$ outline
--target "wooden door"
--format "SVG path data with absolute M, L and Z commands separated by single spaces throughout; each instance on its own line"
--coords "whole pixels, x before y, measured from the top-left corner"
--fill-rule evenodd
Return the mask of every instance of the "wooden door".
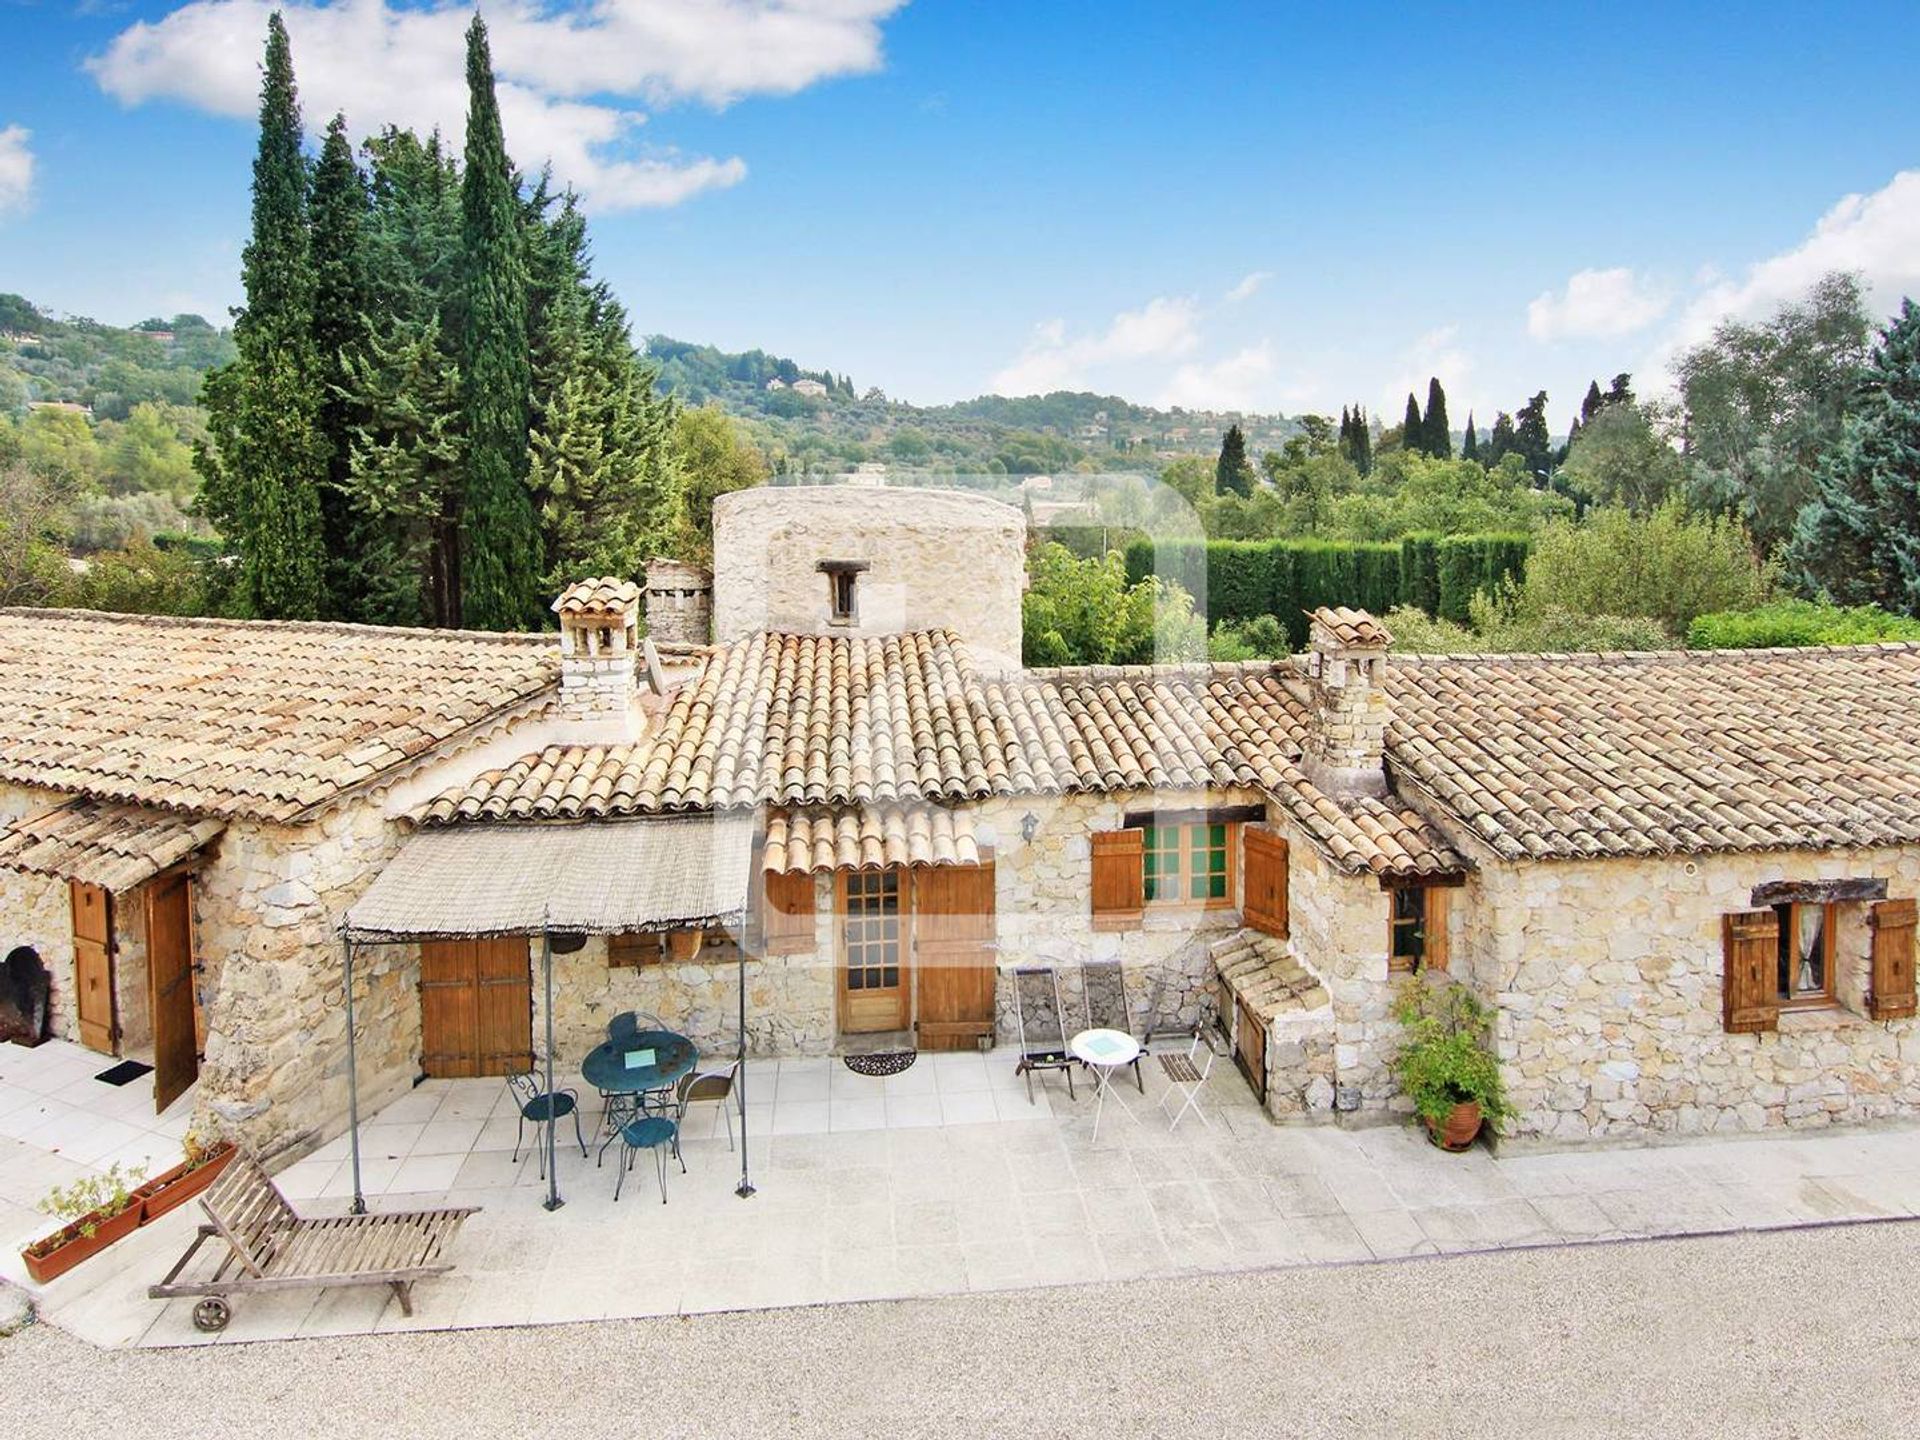
M 156 1111 L 163 1111 L 195 1082 L 198 1072 L 192 927 L 192 879 L 183 873 L 150 881 L 146 889 L 146 923 Z
M 111 896 L 103 887 L 76 881 L 70 883 L 73 941 L 75 1002 L 80 1044 L 104 1054 L 116 1054 L 117 1028 L 115 1019 Z
M 995 883 L 992 863 L 973 866 L 937 866 L 916 872 L 913 897 L 914 965 L 918 987 L 918 1018 L 915 1026 L 919 1048 L 929 1050 L 974 1049 L 982 1038 L 992 1038 L 995 1024 Z
M 1266 1026 L 1244 1001 L 1236 997 L 1237 1021 L 1235 1028 L 1235 1060 L 1258 1099 L 1265 1102 L 1267 1085 L 1266 1052 Z
M 838 926 L 840 950 L 841 1028 L 844 1033 L 868 1033 L 903 1030 L 909 1025 L 911 976 L 907 939 L 910 905 L 906 872 L 899 869 L 844 871 L 838 877 Z
M 454 1078 L 497 1075 L 531 1066 L 532 991 L 528 944 L 524 937 L 494 937 L 478 939 L 428 941 L 421 944 L 422 1069 L 429 1077 Z

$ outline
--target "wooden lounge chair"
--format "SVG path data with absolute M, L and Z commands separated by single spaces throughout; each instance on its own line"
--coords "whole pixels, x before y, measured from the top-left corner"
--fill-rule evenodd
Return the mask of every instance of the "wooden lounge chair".
M 1016 1066 L 1015 1076 L 1025 1075 L 1030 1104 L 1034 1102 L 1033 1072 L 1057 1069 L 1066 1075 L 1071 1099 L 1074 1095 L 1073 1069 L 1079 1064 L 1068 1048 L 1065 1006 L 1060 993 L 1057 972 L 1049 967 L 1019 967 L 1013 973 L 1013 991 L 1021 1054 Z
M 163 1281 L 148 1288 L 151 1298 L 201 1297 L 192 1312 L 195 1328 L 208 1332 L 224 1329 L 232 1313 L 227 1297 L 244 1293 L 366 1285 L 389 1285 L 404 1314 L 411 1315 L 411 1287 L 417 1280 L 449 1272 L 454 1264 L 443 1257 L 445 1249 L 475 1207 L 302 1219 L 286 1200 L 254 1156 L 244 1151 L 237 1153 L 199 1201 L 209 1220 Z M 226 1243 L 227 1253 L 205 1279 L 182 1280 L 203 1244 L 216 1236 Z

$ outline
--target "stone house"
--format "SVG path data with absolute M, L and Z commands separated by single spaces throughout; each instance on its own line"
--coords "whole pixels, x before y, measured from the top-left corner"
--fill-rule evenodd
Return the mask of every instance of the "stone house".
M 1517 1106 L 1509 1140 L 1554 1142 L 1873 1121 L 1920 1103 L 1912 972 L 1915 895 L 1920 895 L 1920 744 L 1897 718 L 1920 687 L 1920 647 L 1626 656 L 1389 656 L 1385 629 L 1359 611 L 1318 611 L 1307 655 L 1279 662 L 1025 671 L 1017 663 L 1024 541 L 1018 511 L 975 495 L 820 488 L 741 491 L 716 504 L 713 593 L 685 566 L 650 571 L 647 602 L 665 623 L 643 640 L 642 592 L 629 581 L 587 581 L 556 600 L 557 638 L 39 613 L 0 613 L 0 774 L 12 827 L 0 835 L 0 942 L 34 948 L 51 973 L 55 1030 L 89 1043 L 81 997 L 96 926 L 78 897 L 91 884 L 111 896 L 115 1048 L 142 1055 L 181 1011 L 148 937 L 180 919 L 145 897 L 185 875 L 201 1119 L 278 1152 L 307 1148 L 345 1124 L 341 928 L 379 900 L 387 937 L 354 972 L 360 1087 L 371 1105 L 427 1074 L 484 1074 L 527 1061 L 550 1020 L 561 1065 L 578 1058 L 619 1010 L 653 1011 L 709 1049 L 731 1049 L 745 985 L 747 1039 L 757 1053 L 827 1053 L 876 1034 L 933 1049 L 1013 1039 L 1015 971 L 1054 969 L 1074 1009 L 1085 960 L 1119 961 L 1138 1029 L 1221 1024 L 1245 1076 L 1277 1118 L 1361 1121 L 1395 1114 L 1393 994 L 1405 974 L 1446 972 L 1496 1007 L 1496 1045 Z M 441 918 L 565 863 L 622 892 L 625 919 L 556 944 L 550 1018 L 527 926 L 459 931 Z

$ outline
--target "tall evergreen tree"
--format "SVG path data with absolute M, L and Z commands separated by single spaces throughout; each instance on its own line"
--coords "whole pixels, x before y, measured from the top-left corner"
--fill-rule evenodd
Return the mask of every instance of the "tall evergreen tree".
M 1430 377 L 1429 395 L 1423 430 L 1425 452 L 1434 458 L 1449 459 L 1452 454 L 1452 443 L 1445 394 L 1438 377 Z
M 1461 454 L 1463 459 L 1478 461 L 1480 457 L 1480 447 L 1476 432 L 1473 412 L 1470 411 L 1463 439 Z
M 1222 494 L 1252 495 L 1253 470 L 1247 456 L 1244 433 L 1236 422 L 1225 433 L 1216 466 L 1216 492 Z
M 484 21 L 477 14 L 467 32 L 467 76 L 469 97 L 462 196 L 462 385 L 465 450 L 465 483 L 461 517 L 461 624 L 480 629 L 528 629 L 540 623 L 538 587 L 543 565 L 534 507 L 528 486 L 531 379 L 528 332 L 527 261 L 517 181 L 505 148 Z
M 1815 496 L 1799 512 L 1787 554 L 1788 566 L 1806 588 L 1844 604 L 1873 603 L 1898 612 L 1920 617 L 1920 309 L 1909 297 L 1882 334 L 1865 368 L 1838 442 L 1820 467 Z
M 1635 397 L 1631 388 L 1631 373 L 1623 372 L 1613 377 L 1603 402 L 1610 407 L 1634 404 Z
M 1362 406 L 1356 406 L 1354 413 L 1356 449 L 1354 464 L 1360 475 L 1367 476 L 1373 468 L 1373 441 L 1371 424 Z
M 327 472 L 319 495 L 326 566 L 327 613 L 338 618 L 365 620 L 364 577 L 356 552 L 354 503 L 351 480 L 353 432 L 356 419 L 347 365 L 364 340 L 368 308 L 363 247 L 370 203 L 366 183 L 355 160 L 343 116 L 336 114 L 328 127 L 314 176 L 311 204 L 311 239 L 315 280 L 313 329 L 321 397 L 318 423 L 328 445 Z
M 1583 400 L 1576 424 L 1589 422 L 1607 403 L 1596 381 L 1590 381 L 1589 389 Z
M 1489 468 L 1498 464 L 1503 457 L 1518 450 L 1515 425 L 1512 415 L 1500 410 L 1496 415 L 1483 460 Z
M 251 614 L 266 618 L 313 618 L 325 610 L 324 554 L 319 486 L 327 467 L 327 442 L 320 425 L 321 393 L 313 331 L 315 283 L 308 227 L 309 174 L 287 32 L 277 11 L 269 19 L 260 110 L 260 137 L 253 171 L 251 236 L 242 256 L 246 306 L 235 315 L 236 360 L 207 383 L 208 438 L 195 457 L 203 477 L 201 507 L 240 558 L 236 599 Z
M 1540 484 L 1545 484 L 1552 467 L 1553 453 L 1546 417 L 1547 393 L 1543 391 L 1536 393 L 1517 414 L 1514 429 L 1514 447 L 1525 460 L 1529 474 Z
M 1424 452 L 1425 444 L 1424 425 L 1415 395 L 1409 391 L 1402 428 L 1402 449 L 1411 452 Z

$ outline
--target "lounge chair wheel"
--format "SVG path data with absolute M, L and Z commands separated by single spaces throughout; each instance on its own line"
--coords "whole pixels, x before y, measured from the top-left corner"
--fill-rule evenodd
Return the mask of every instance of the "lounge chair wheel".
M 208 1297 L 197 1301 L 192 1312 L 192 1322 L 196 1330 L 206 1333 L 215 1333 L 225 1329 L 231 1319 L 231 1308 L 226 1300 L 216 1297 Z

